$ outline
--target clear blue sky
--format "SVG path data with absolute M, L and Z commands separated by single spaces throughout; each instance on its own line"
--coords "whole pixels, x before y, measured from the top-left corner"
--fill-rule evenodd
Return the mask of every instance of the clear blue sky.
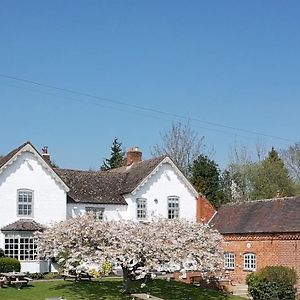
M 235 143 L 254 145 L 257 139 L 263 139 L 269 147 L 283 148 L 299 139 L 300 83 L 300 2 L 290 0 L 228 1 L 159 1 L 152 0 L 86 1 L 26 1 L 2 0 L 0 4 L 0 74 L 9 75 L 116 100 L 130 104 L 151 108 L 196 119 L 281 137 L 290 141 L 269 138 L 191 120 L 191 125 L 200 135 L 204 135 L 206 144 L 215 148 L 214 158 L 223 168 L 228 160 L 228 153 Z M 160 141 L 159 133 L 168 129 L 172 121 L 177 121 L 181 119 L 85 97 L 0 77 L 1 140 L 0 153 L 4 154 L 28 139 L 39 149 L 48 144 L 53 160 L 62 167 L 73 168 L 97 168 L 108 154 L 112 140 L 117 136 L 123 143 L 124 147 L 140 146 L 146 158 L 150 156 L 149 148 Z

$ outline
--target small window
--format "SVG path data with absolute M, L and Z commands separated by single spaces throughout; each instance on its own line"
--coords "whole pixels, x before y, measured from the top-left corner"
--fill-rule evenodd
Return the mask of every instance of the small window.
M 29 190 L 18 190 L 17 194 L 17 198 L 18 204 L 17 203 L 18 209 L 18 216 L 33 216 L 33 191 Z
M 225 253 L 224 256 L 224 265 L 225 269 L 234 269 L 235 267 L 235 254 L 233 253 Z
M 168 197 L 168 219 L 175 219 L 179 218 L 179 197 L 175 196 L 170 196 L 172 197 Z
M 32 261 L 37 259 L 37 246 L 35 243 L 35 238 L 32 236 L 21 236 L 15 235 L 7 236 L 6 234 L 4 244 L 4 252 L 6 256 L 10 257 L 15 258 L 21 261 Z
M 104 210 L 104 208 L 102 207 L 86 207 L 85 210 L 87 213 L 93 214 L 96 220 L 103 220 Z
M 244 255 L 244 270 L 255 271 L 256 269 L 256 255 L 253 253 L 247 253 L 245 254 Z
M 143 198 L 138 198 L 137 201 L 137 219 L 140 220 L 145 220 L 147 216 L 147 200 Z

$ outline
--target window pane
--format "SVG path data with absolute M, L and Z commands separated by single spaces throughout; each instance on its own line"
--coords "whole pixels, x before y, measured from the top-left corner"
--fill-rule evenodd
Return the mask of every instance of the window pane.
M 17 236 L 13 238 L 5 238 L 5 242 L 4 249 L 5 255 L 11 257 L 16 258 L 20 260 L 35 260 L 36 258 L 36 250 L 35 239 L 31 237 L 21 238 Z
M 168 200 L 168 218 L 171 219 L 179 218 L 179 198 L 177 197 L 169 197 Z
M 247 270 L 256 270 L 256 255 L 252 253 L 249 253 L 244 255 L 244 269 Z
M 225 253 L 224 256 L 224 265 L 226 269 L 234 269 L 235 267 L 235 254 L 233 253 Z
M 137 219 L 146 219 L 147 213 L 147 200 L 142 198 L 139 198 L 135 201 L 137 201 Z
M 104 208 L 102 207 L 98 208 L 100 207 L 86 207 L 85 210 L 87 213 L 93 214 L 96 220 L 103 220 L 104 210 Z
M 19 192 L 18 190 L 18 215 L 20 215 L 31 216 L 33 212 L 33 192 L 31 191 L 24 191 L 20 190 Z

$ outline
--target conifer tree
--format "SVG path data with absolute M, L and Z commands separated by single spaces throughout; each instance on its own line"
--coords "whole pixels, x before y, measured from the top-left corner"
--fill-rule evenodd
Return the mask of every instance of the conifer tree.
M 205 155 L 200 155 L 193 161 L 191 181 L 197 191 L 201 193 L 217 208 L 221 205 L 222 197 L 220 189 L 220 171 L 218 166 L 215 161 L 210 159 Z
M 102 171 L 108 170 L 116 168 L 123 166 L 124 161 L 125 157 L 125 153 L 122 149 L 122 143 L 118 141 L 118 138 L 115 138 L 112 144 L 111 149 L 111 157 L 104 160 L 102 165 L 101 168 Z
M 278 196 L 290 196 L 294 195 L 295 191 L 295 186 L 293 180 L 289 177 L 288 171 L 278 153 L 273 147 L 268 155 L 253 171 L 251 176 L 251 180 L 253 187 L 252 198 L 255 199 L 272 198 Z

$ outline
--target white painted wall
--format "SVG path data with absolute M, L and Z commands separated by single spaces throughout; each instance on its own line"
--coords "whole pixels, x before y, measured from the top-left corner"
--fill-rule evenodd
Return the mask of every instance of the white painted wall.
M 157 172 L 148 178 L 144 185 L 139 188 L 134 194 L 131 193 L 124 196 L 128 205 L 123 205 L 70 203 L 66 204 L 66 192 L 63 186 L 51 176 L 51 171 L 48 170 L 33 153 L 27 151 L 19 155 L 16 161 L 15 161 L 4 169 L 0 177 L 0 228 L 25 217 L 18 217 L 17 212 L 17 189 L 29 189 L 34 191 L 34 213 L 32 219 L 41 224 L 48 225 L 52 222 L 64 220 L 75 216 L 84 213 L 86 207 L 104 207 L 104 220 L 137 220 L 136 209 L 136 198 L 147 198 L 147 216 L 149 221 L 154 217 L 167 217 L 168 210 L 167 203 L 168 196 L 175 196 L 179 197 L 180 217 L 192 221 L 196 221 L 196 206 L 195 193 L 178 174 L 169 163 L 164 163 L 159 167 Z M 48 262 L 35 262 L 29 261 L 21 263 L 23 271 L 38 272 L 44 272 L 48 270 Z M 4 248 L 4 235 L 0 232 L 0 248 Z
M 133 195 L 128 193 L 125 197 L 128 204 L 128 209 L 126 218 L 129 219 L 137 220 L 136 198 L 143 198 L 147 199 L 147 216 L 150 221 L 151 216 L 167 218 L 168 209 L 167 204 L 167 200 L 169 196 L 179 196 L 179 214 L 180 218 L 192 221 L 196 221 L 196 204 L 195 195 L 191 189 L 183 182 L 182 178 L 178 176 L 173 167 L 168 163 L 164 163 L 155 174 L 151 176 L 147 182 Z M 157 199 L 157 202 L 154 200 Z
M 62 186 L 50 176 L 49 171 L 45 168 L 42 165 L 36 156 L 30 152 L 23 152 L 15 161 L 4 169 L 0 177 L 0 228 L 16 221 L 21 218 L 27 218 L 23 216 L 18 218 L 17 211 L 17 189 L 28 189 L 33 190 L 33 198 L 34 208 L 33 217 L 29 218 L 34 220 L 39 223 L 47 225 L 54 221 L 66 220 L 66 193 Z M 0 232 L 0 248 L 4 249 L 4 235 Z M 28 265 L 28 269 L 37 268 L 32 266 L 33 262 L 30 262 L 30 268 Z
M 104 208 L 104 212 L 103 217 L 105 221 L 118 220 L 128 219 L 127 218 L 127 205 L 121 205 L 101 204 L 97 204 L 77 203 L 68 203 L 67 206 L 67 218 L 70 218 L 81 215 L 86 213 L 85 208 L 88 207 L 93 207 Z
M 47 273 L 49 270 L 48 262 L 46 261 L 38 260 L 40 261 L 22 261 L 21 264 L 21 270 L 22 272 L 37 273 Z

